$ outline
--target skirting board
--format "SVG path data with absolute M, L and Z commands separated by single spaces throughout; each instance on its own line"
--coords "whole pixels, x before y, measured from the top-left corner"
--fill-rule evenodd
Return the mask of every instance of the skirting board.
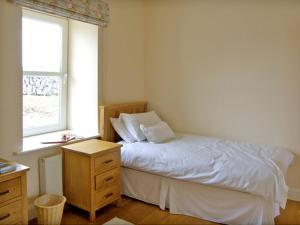
M 300 189 L 296 188 L 289 188 L 288 195 L 288 199 L 291 200 L 296 201 L 300 201 Z

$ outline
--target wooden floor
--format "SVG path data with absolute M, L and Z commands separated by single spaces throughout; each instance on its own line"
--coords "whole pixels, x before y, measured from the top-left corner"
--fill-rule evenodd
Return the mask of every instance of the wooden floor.
M 217 224 L 211 222 L 187 216 L 179 215 L 173 215 L 166 211 L 160 210 L 159 207 L 129 198 L 123 197 L 121 206 L 117 208 L 114 206 L 108 206 L 102 209 L 98 210 L 97 214 L 97 218 L 94 223 L 90 223 L 88 219 L 89 218 L 88 213 L 74 207 L 70 206 L 65 210 L 64 215 L 62 220 L 62 224 L 102 224 L 108 221 L 114 217 L 118 217 L 125 220 L 135 224 L 154 224 L 156 225 L 161 224 L 188 225 L 192 225 Z M 288 201 L 287 207 L 276 220 L 276 224 L 300 224 L 300 202 Z M 33 221 L 29 224 L 36 224 L 36 221 Z

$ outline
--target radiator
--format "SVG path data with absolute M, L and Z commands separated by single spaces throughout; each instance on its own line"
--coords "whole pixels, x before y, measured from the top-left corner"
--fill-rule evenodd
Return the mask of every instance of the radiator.
M 39 161 L 40 183 L 40 194 L 57 194 L 62 195 L 63 193 L 62 171 L 62 154 L 57 154 L 59 155 L 54 155 L 40 158 Z

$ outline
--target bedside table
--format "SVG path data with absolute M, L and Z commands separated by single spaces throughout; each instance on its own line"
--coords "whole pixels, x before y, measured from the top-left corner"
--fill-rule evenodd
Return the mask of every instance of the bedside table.
M 6 173 L 0 175 L 0 225 L 15 224 L 28 224 L 28 209 L 27 194 L 26 173 L 29 169 L 29 167 L 17 163 L 9 162 L 0 158 L 0 162 L 5 162 L 11 165 L 16 165 L 16 170 Z
M 95 211 L 111 203 L 118 204 L 121 198 L 120 189 L 120 149 L 121 145 L 114 143 L 94 139 L 92 140 L 85 141 L 74 144 L 63 146 L 63 176 L 64 194 L 66 197 L 68 203 L 85 210 L 90 213 L 90 221 L 95 221 Z

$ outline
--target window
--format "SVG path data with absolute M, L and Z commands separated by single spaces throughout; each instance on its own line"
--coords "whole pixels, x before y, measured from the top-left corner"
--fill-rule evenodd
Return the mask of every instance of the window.
M 23 10 L 22 27 L 22 42 L 23 76 L 23 136 L 27 136 L 66 129 L 66 102 L 67 80 L 67 44 L 68 24 L 67 20 L 56 17 L 27 10 Z

